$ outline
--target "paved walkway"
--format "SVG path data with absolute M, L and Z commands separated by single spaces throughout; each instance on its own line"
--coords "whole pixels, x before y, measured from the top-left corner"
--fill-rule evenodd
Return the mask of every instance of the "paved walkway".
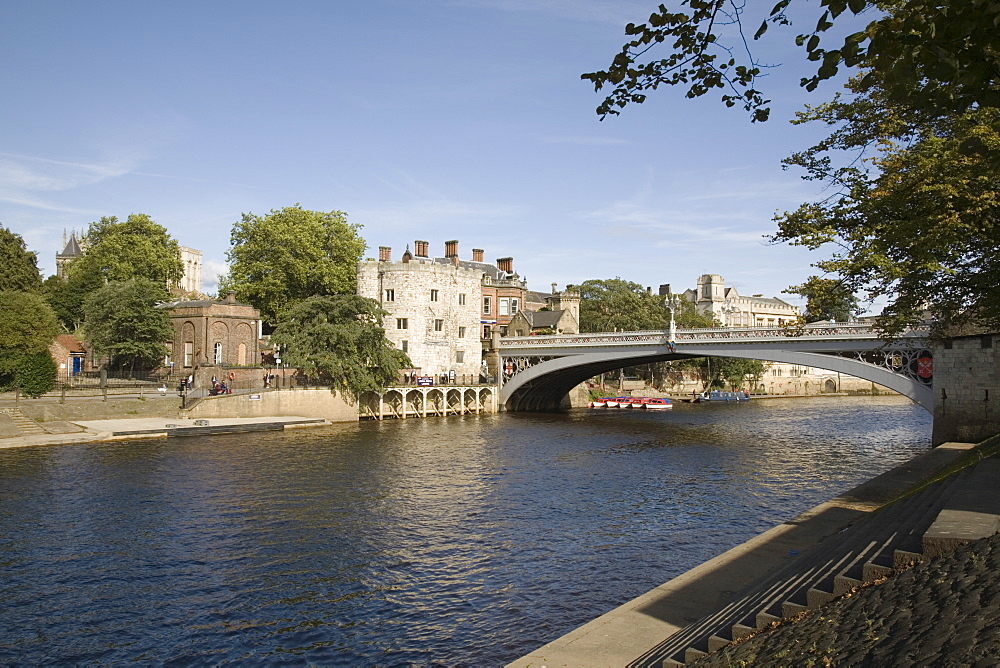
M 75 421 L 71 422 L 83 431 L 70 433 L 26 435 L 0 439 L 0 448 L 8 448 L 79 443 L 137 438 L 175 437 L 225 433 L 272 430 L 327 424 L 327 420 L 297 416 L 248 418 L 218 418 L 199 420 L 184 418 L 174 419 L 161 417 Z

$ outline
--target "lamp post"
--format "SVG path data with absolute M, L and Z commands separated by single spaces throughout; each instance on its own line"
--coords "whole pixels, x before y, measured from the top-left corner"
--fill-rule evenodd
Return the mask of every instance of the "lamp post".
M 739 310 L 736 306 L 732 304 L 732 301 L 726 301 L 725 305 L 722 307 L 721 311 L 724 316 L 723 327 L 731 327 L 730 318 L 735 314 L 739 312 Z
M 670 314 L 668 340 L 673 343 L 676 339 L 676 334 L 675 311 L 679 305 L 679 297 L 669 292 L 665 298 L 665 307 L 669 310 Z

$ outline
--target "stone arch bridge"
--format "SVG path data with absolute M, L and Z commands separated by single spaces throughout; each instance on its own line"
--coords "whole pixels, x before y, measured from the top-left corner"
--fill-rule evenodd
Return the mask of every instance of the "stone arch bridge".
M 772 328 L 751 327 L 747 328 L 679 329 L 672 335 L 666 331 L 625 332 L 546 336 L 510 337 L 500 339 L 500 405 L 511 411 L 557 411 L 569 391 L 582 382 L 604 372 L 655 362 L 707 356 L 743 358 L 797 364 L 860 377 L 905 395 L 928 411 L 933 412 L 933 357 L 927 342 L 925 330 L 911 330 L 889 345 L 867 324 L 853 323 Z

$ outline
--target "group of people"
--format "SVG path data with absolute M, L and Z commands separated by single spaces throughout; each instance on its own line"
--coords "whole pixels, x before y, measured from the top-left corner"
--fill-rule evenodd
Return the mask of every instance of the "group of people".
M 214 375 L 211 380 L 211 387 L 209 394 L 213 396 L 221 394 L 227 394 L 232 393 L 232 389 L 226 385 L 225 380 L 219 381 Z M 234 375 L 230 375 L 231 380 L 233 379 Z

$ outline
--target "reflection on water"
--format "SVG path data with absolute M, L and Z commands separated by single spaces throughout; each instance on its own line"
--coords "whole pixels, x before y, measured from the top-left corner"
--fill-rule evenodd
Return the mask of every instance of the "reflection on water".
M 0 663 L 273 663 L 338 665 L 503 664 L 709 558 L 929 447 L 930 416 L 904 399 L 885 397 L 758 401 L 743 405 L 681 404 L 667 413 L 580 410 L 561 415 L 510 414 L 377 422 L 278 433 L 0 450 Z

